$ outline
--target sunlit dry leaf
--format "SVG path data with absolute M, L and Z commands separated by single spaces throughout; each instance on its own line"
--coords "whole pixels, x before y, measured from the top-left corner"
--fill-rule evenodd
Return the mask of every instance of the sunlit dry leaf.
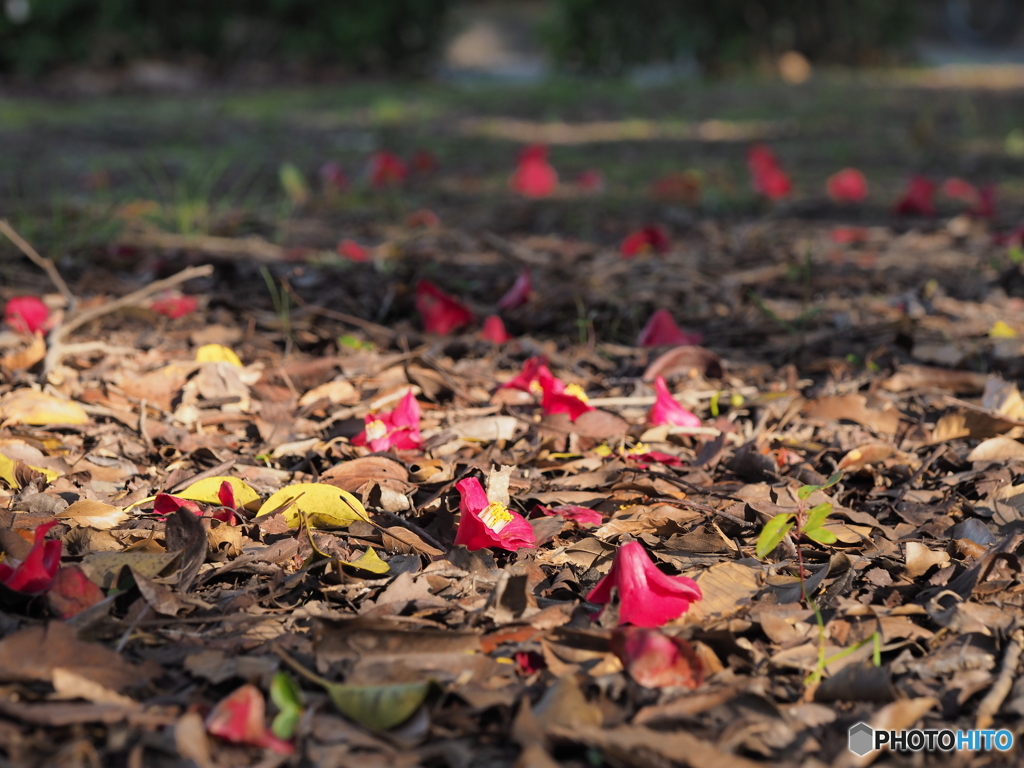
M 984 441 L 978 445 L 968 454 L 967 459 L 972 462 L 995 461 L 1007 461 L 1013 459 L 1024 459 L 1024 444 L 1005 436 L 997 436 Z
M 33 389 L 23 388 L 9 393 L 0 399 L 0 417 L 3 421 L 2 426 L 21 424 L 46 426 L 59 424 L 82 425 L 89 423 L 89 417 L 81 407 L 73 401 L 63 399 Z
M 867 398 L 858 394 L 823 397 L 807 403 L 802 410 L 807 417 L 827 421 L 850 420 L 869 427 L 882 434 L 896 434 L 900 419 L 900 413 L 890 403 L 883 403 L 881 407 L 871 408 L 867 406 Z
M 28 369 L 45 358 L 46 352 L 46 343 L 41 333 L 35 333 L 30 344 L 0 357 L 0 367 L 6 368 L 11 371 L 19 371 Z
M 949 555 L 943 550 L 935 551 L 918 542 L 908 542 L 905 546 L 906 558 L 906 573 L 908 577 L 915 578 L 925 573 L 934 566 L 947 564 L 950 560 Z
M 367 514 L 361 502 L 350 493 L 334 486 L 320 483 L 304 483 L 285 487 L 274 494 L 262 505 L 256 515 L 257 519 L 288 505 L 282 515 L 290 528 L 297 528 L 301 520 L 301 514 L 307 514 L 310 526 L 321 528 L 332 528 L 345 527 L 357 520 L 368 520 Z
M 116 526 L 129 517 L 125 511 L 114 506 L 97 501 L 83 499 L 70 505 L 55 516 L 60 519 L 69 521 L 76 525 L 89 527 L 100 530 L 107 530 Z
M 887 443 L 880 443 L 876 442 L 863 445 L 849 451 L 836 465 L 837 469 L 855 473 L 867 466 L 881 462 L 895 454 L 895 448 Z

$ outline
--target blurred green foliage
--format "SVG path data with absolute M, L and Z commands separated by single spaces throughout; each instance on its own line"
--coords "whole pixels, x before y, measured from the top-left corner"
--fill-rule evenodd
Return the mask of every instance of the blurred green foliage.
M 706 72 L 719 73 L 748 67 L 765 57 L 796 49 L 813 62 L 868 64 L 885 60 L 907 43 L 916 26 L 913 0 L 553 0 L 553 12 L 544 33 L 555 60 L 566 70 L 618 75 L 636 65 L 695 59 Z
M 254 61 L 288 63 L 341 65 L 357 71 L 415 71 L 423 67 L 440 45 L 451 0 L 234 0 L 230 3 L 205 0 L 8 0 L 0 6 L 0 71 L 32 76 L 74 62 L 106 67 L 142 57 L 204 56 L 216 66 L 227 67 Z

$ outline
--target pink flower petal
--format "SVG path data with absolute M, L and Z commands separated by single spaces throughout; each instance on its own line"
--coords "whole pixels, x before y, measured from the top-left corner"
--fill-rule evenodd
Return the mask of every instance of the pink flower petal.
M 513 338 L 506 330 L 502 319 L 496 315 L 489 315 L 484 321 L 480 336 L 484 340 L 496 344 L 502 344 L 507 342 Z
M 4 322 L 17 332 L 32 334 L 43 329 L 49 316 L 49 309 L 40 299 L 34 296 L 14 297 L 8 301 L 4 310 Z
M 667 425 L 682 427 L 700 427 L 702 423 L 700 418 L 679 404 L 672 396 L 663 377 L 658 376 L 655 381 L 655 386 L 657 395 L 656 400 L 648 415 L 648 423 L 654 426 Z
M 527 302 L 532 289 L 530 272 L 528 268 L 524 268 L 507 292 L 500 298 L 497 305 L 499 309 L 508 310 L 521 306 Z
M 416 286 L 415 305 L 427 332 L 442 335 L 446 335 L 459 328 L 473 322 L 474 316 L 469 309 L 452 297 L 442 291 L 433 284 L 425 280 L 420 280 Z
M 480 482 L 475 478 L 466 478 L 455 485 L 461 496 L 460 505 L 460 519 L 455 539 L 455 545 L 465 545 L 470 551 L 485 548 L 496 548 L 513 551 L 534 545 L 535 537 L 533 530 L 528 521 L 516 512 L 502 508 L 499 512 L 500 517 L 489 525 L 481 515 L 489 510 L 490 502 Z
M 663 346 L 686 346 L 699 344 L 703 339 L 703 335 L 698 333 L 689 333 L 680 329 L 669 311 L 664 309 L 659 309 L 653 313 L 639 335 L 637 344 L 642 347 Z

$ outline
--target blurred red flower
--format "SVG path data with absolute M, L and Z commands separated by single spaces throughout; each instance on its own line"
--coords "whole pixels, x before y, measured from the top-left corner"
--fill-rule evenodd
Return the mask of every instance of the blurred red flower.
M 426 280 L 420 280 L 417 284 L 415 294 L 415 305 L 423 323 L 424 329 L 429 333 L 445 335 L 472 322 L 474 317 L 471 311 L 461 303 L 441 290 L 432 283 Z
M 787 174 L 783 172 L 774 153 L 767 145 L 757 144 L 750 147 L 748 151 L 748 166 L 751 174 L 754 191 L 774 201 L 786 197 L 791 190 L 791 182 Z
M 149 307 L 156 313 L 167 317 L 171 319 L 177 319 L 191 313 L 197 309 L 198 305 L 196 298 L 190 295 L 180 295 L 166 294 L 153 300 Z
M 935 212 L 933 197 L 936 185 L 928 178 L 920 175 L 914 175 L 910 179 L 902 197 L 896 203 L 894 211 L 897 215 L 910 215 L 933 216 Z
M 834 201 L 840 203 L 854 203 L 863 201 L 867 196 L 868 192 L 867 181 L 862 172 L 854 168 L 845 168 L 830 176 L 826 183 L 826 190 L 829 197 Z
M 357 446 L 366 446 L 373 452 L 386 451 L 393 447 L 399 450 L 413 450 L 421 447 L 423 443 L 419 428 L 421 412 L 418 402 L 410 389 L 393 411 L 364 415 L 364 430 L 351 439 L 351 444 Z
M 400 158 L 392 152 L 387 150 L 381 150 L 371 155 L 367 174 L 371 185 L 375 188 L 383 188 L 401 185 L 406 180 L 408 173 L 406 166 Z
M 506 330 L 502 319 L 496 315 L 490 315 L 485 319 L 479 336 L 484 340 L 496 344 L 501 344 L 505 343 L 513 338 Z
M 365 262 L 370 260 L 370 251 L 351 239 L 345 239 L 338 244 L 337 249 L 338 254 L 351 260 L 357 262 Z
M 247 684 L 240 687 L 216 704 L 206 720 L 207 731 L 212 735 L 230 742 L 266 748 L 283 755 L 293 754 L 294 749 L 293 745 L 276 737 L 267 730 L 265 722 L 265 702 L 262 692 L 253 685 Z
M 651 251 L 661 254 L 667 252 L 670 246 L 670 240 L 664 230 L 655 225 L 648 225 L 631 233 L 623 240 L 620 246 L 620 253 L 623 258 L 631 258 L 641 252 Z
M 547 147 L 540 145 L 535 145 L 524 148 L 520 154 L 517 167 L 509 181 L 510 190 L 526 197 L 537 198 L 547 197 L 554 193 L 558 183 L 558 177 L 557 173 L 547 160 Z
M 703 339 L 703 335 L 699 333 L 688 333 L 679 328 L 670 312 L 665 309 L 659 309 L 653 313 L 639 334 L 637 344 L 642 347 L 648 347 L 668 345 L 679 346 L 698 345 Z
M 663 377 L 659 376 L 655 379 L 655 386 L 657 394 L 656 400 L 648 415 L 648 423 L 654 426 L 667 425 L 683 427 L 700 427 L 702 423 L 701 419 L 690 411 L 679 404 L 671 394 Z
M 60 565 L 62 546 L 60 539 L 46 540 L 46 534 L 59 522 L 55 520 L 38 525 L 33 531 L 33 545 L 24 559 L 13 567 L 7 562 L 0 562 L 0 582 L 13 591 L 31 595 L 41 594 L 50 589 Z
M 4 322 L 17 332 L 32 334 L 43 329 L 49 316 L 49 309 L 38 297 L 32 296 L 14 297 L 8 301 L 4 310 Z
M 513 309 L 527 303 L 532 288 L 531 277 L 529 268 L 524 268 L 507 292 L 500 298 L 497 304 L 498 308 L 504 310 L 508 310 Z

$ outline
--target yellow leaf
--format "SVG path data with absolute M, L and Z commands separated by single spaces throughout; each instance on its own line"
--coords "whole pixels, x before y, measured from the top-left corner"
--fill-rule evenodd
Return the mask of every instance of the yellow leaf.
M 250 486 L 239 478 L 224 476 L 218 476 L 197 481 L 179 493 L 173 494 L 180 498 L 210 504 L 220 504 L 219 491 L 224 480 L 229 482 L 233 489 L 236 502 L 240 506 L 248 508 L 256 508 L 260 499 L 258 493 Z
M 11 392 L 0 399 L 0 426 L 8 426 L 14 424 L 23 424 L 41 426 L 61 424 L 84 425 L 89 423 L 89 418 L 80 405 L 73 401 L 62 399 L 36 390 L 24 388 Z
M 383 574 L 390 570 L 389 564 L 381 559 L 372 547 L 369 547 L 360 557 L 353 561 L 338 561 L 343 565 L 347 565 L 362 570 L 377 574 Z
M 108 530 L 123 522 L 128 516 L 125 511 L 109 504 L 93 500 L 82 499 L 74 503 L 55 515 L 58 519 L 73 521 L 77 525 L 102 530 Z
M 350 493 L 331 485 L 316 483 L 305 483 L 285 487 L 274 494 L 259 508 L 256 518 L 267 515 L 287 506 L 283 513 L 284 518 L 290 528 L 299 528 L 301 514 L 305 513 L 312 528 L 331 528 L 346 527 L 356 520 L 367 520 L 367 514 L 361 502 Z
M 4 480 L 9 488 L 15 490 L 19 490 L 20 486 L 15 477 L 15 461 L 0 453 L 0 479 Z
M 1003 321 L 999 319 L 992 327 L 989 332 L 989 336 L 992 338 L 1015 338 L 1017 335 L 1016 331 Z
M 243 367 L 241 361 L 235 352 L 226 346 L 214 343 L 204 345 L 198 348 L 196 355 L 196 361 L 201 363 L 210 362 L 226 362 L 239 367 Z

